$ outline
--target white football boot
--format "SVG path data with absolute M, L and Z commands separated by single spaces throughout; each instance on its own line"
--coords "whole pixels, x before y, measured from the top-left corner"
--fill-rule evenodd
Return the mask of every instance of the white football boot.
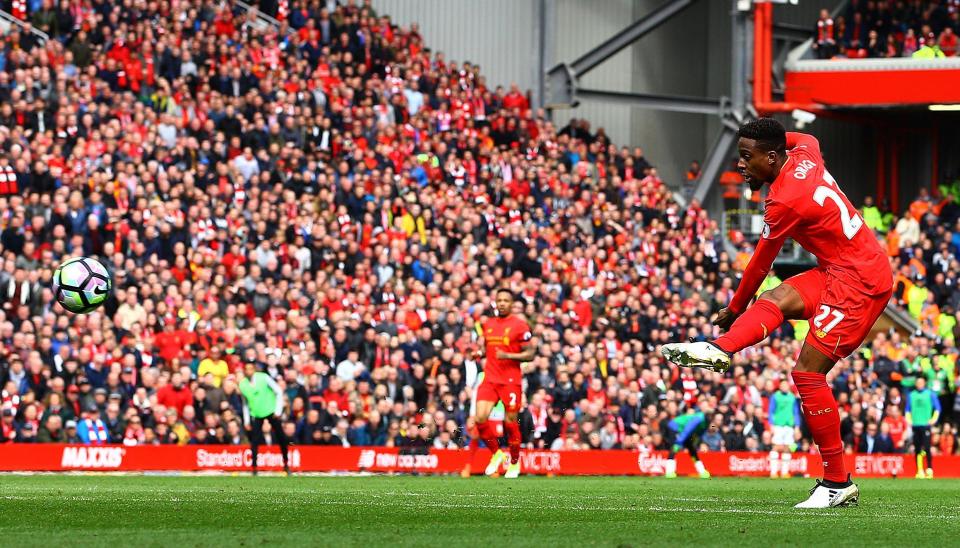
M 503 475 L 504 479 L 514 479 L 519 477 L 521 470 L 520 460 L 515 463 L 510 463 L 505 474 Z
M 857 506 L 859 498 L 859 490 L 856 484 L 852 483 L 845 487 L 829 487 L 823 484 L 821 480 L 817 480 L 816 484 L 810 492 L 810 497 L 806 500 L 795 505 L 794 508 L 805 509 L 818 509 L 848 506 Z
M 669 479 L 677 478 L 676 469 L 676 461 L 673 459 L 669 459 L 664 465 L 664 477 Z
M 485 471 L 485 475 L 492 476 L 499 473 L 501 467 L 504 461 L 507 457 L 506 453 L 501 450 L 497 450 L 492 456 L 490 461 Z
M 689 343 L 671 343 L 661 346 L 661 354 L 669 361 L 684 367 L 699 367 L 713 371 L 722 373 L 728 370 L 731 364 L 731 356 L 710 342 L 691 342 Z

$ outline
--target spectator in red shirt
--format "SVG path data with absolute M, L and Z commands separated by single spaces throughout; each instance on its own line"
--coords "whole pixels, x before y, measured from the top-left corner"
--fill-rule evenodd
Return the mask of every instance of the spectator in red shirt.
M 157 403 L 166 407 L 176 409 L 178 416 L 182 416 L 184 407 L 193 403 L 193 395 L 189 387 L 184 384 L 183 378 L 181 372 L 174 372 L 171 376 L 169 383 L 157 390 Z
M 909 428 L 906 420 L 902 415 L 900 408 L 896 405 L 892 404 L 887 407 L 887 416 L 881 421 L 889 427 L 889 435 L 892 441 L 895 451 L 900 452 L 904 452 L 905 434 Z
M 343 411 L 349 409 L 349 396 L 344 389 L 343 383 L 338 377 L 334 376 L 330 378 L 328 388 L 324 391 L 323 396 L 324 401 L 328 403 L 332 402 L 336 403 L 338 410 Z
M 185 350 L 186 344 L 183 333 L 177 330 L 175 322 L 171 317 L 164 324 L 163 331 L 154 335 L 154 344 L 157 348 L 160 356 L 163 360 L 165 364 L 172 364 L 174 359 L 179 358 Z
M 529 102 L 526 96 L 520 91 L 516 83 L 511 84 L 510 92 L 503 98 L 503 107 L 510 110 L 521 113 L 529 109 Z
M 939 39 L 939 45 L 945 56 L 950 57 L 956 56 L 958 45 L 958 38 L 952 27 L 947 26 L 941 33 Z

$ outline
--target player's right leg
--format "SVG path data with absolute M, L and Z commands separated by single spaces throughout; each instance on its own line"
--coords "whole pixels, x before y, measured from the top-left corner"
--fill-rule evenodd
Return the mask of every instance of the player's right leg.
M 503 424 L 509 447 L 510 459 L 507 470 L 504 475 L 504 479 L 516 479 L 520 473 L 520 451 L 522 440 L 518 414 L 522 403 L 522 387 L 519 383 L 514 385 L 499 385 L 498 390 L 500 400 L 504 402 L 505 415 Z
M 288 452 L 289 442 L 282 428 L 282 422 L 278 417 L 272 416 L 268 419 L 271 426 L 271 429 L 279 445 L 281 450 L 284 473 L 290 475 Z
M 516 411 L 511 412 L 507 410 L 503 423 L 509 447 L 509 455 L 508 466 L 504 476 L 505 479 L 515 479 L 519 477 L 521 470 L 521 466 L 519 458 L 521 438 L 518 415 Z
M 497 435 L 488 419 L 493 407 L 498 400 L 496 392 L 488 383 L 484 382 L 477 389 L 476 415 L 475 420 L 479 435 L 492 453 L 491 459 L 485 471 L 488 476 L 497 474 L 506 456 L 502 450 Z
M 662 346 L 661 352 L 667 360 L 682 366 L 694 366 L 724 373 L 730 366 L 732 354 L 760 342 L 781 325 L 785 319 L 797 319 L 810 317 L 817 299 L 822 292 L 825 276 L 819 269 L 814 269 L 793 277 L 778 287 L 763 293 L 754 305 L 750 307 L 737 319 L 726 333 L 714 341 L 683 343 L 673 343 Z
M 814 308 L 822 292 L 827 277 L 818 269 L 814 269 L 792 277 L 779 286 L 761 294 L 756 302 L 737 319 L 726 333 L 714 341 L 715 346 L 728 353 L 734 353 L 759 343 L 780 327 L 784 320 L 808 318 L 813 315 Z

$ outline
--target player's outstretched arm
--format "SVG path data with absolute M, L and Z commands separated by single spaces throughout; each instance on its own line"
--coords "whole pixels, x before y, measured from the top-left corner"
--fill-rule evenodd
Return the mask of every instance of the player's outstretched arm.
M 750 261 L 745 269 L 742 280 L 728 306 L 719 313 L 715 324 L 724 329 L 728 328 L 733 322 L 746 308 L 750 300 L 754 295 L 769 272 L 774 260 L 778 254 L 784 242 L 782 238 L 777 239 L 761 238 Z

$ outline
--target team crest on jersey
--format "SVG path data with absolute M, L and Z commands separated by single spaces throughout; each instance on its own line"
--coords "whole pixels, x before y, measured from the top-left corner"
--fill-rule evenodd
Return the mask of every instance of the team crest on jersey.
M 827 333 L 823 330 L 821 329 L 819 329 L 815 331 L 815 335 L 819 338 L 821 338 L 821 339 L 825 337 Z

